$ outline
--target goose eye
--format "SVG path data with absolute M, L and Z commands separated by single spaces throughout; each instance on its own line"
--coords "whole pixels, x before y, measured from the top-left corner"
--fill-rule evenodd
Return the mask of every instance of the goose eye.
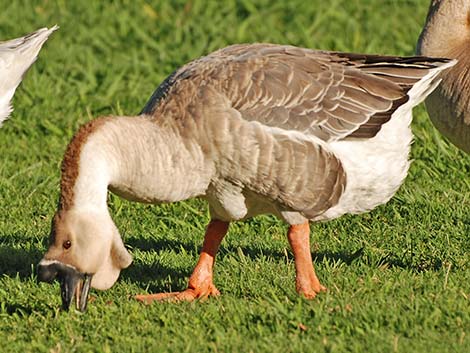
M 64 240 L 63 247 L 64 249 L 68 249 L 70 248 L 72 244 L 70 240 L 66 240 L 65 242 Z

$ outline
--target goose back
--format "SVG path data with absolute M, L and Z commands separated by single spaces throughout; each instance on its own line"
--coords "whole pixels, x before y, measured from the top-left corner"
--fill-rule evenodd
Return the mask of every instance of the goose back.
M 197 139 L 206 154 L 216 162 L 217 175 L 213 178 L 207 196 L 214 212 L 223 220 L 242 219 L 268 210 L 285 218 L 284 213 L 297 212 L 307 219 L 314 219 L 338 203 L 348 184 L 347 174 L 340 159 L 329 146 L 334 142 L 347 141 L 367 141 L 373 139 L 399 108 L 410 99 L 408 93 L 413 86 L 446 60 L 417 57 L 405 58 L 318 51 L 293 47 L 266 44 L 236 45 L 222 49 L 186 65 L 168 77 L 152 96 L 141 113 L 149 115 L 158 124 L 176 128 L 184 139 Z M 409 136 L 396 153 L 400 153 L 400 184 L 408 167 Z M 250 210 L 249 204 L 260 204 L 263 199 L 266 206 Z M 399 123 L 408 129 L 409 119 Z M 246 197 L 254 195 L 258 200 L 251 202 Z M 390 196 L 397 186 L 392 185 Z M 302 221 L 295 216 L 296 223 Z

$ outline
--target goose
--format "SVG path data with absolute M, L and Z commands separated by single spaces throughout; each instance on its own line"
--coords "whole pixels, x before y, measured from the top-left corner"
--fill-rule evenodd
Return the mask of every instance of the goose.
M 311 50 L 287 45 L 263 44 L 238 44 L 221 49 L 181 67 L 162 82 L 138 116 L 101 117 L 90 121 L 80 128 L 67 147 L 62 165 L 58 208 L 52 220 L 49 247 L 37 267 L 38 281 L 60 280 L 63 309 L 68 309 L 75 296 L 77 310 L 85 311 L 90 287 L 105 290 L 115 283 L 121 270 L 129 266 L 132 260 L 110 215 L 107 205 L 107 191 L 129 200 L 154 204 L 184 200 L 197 197 L 207 200 L 211 218 L 206 230 L 200 256 L 186 290 L 179 292 L 136 295 L 136 299 L 146 303 L 163 300 L 188 301 L 220 294 L 213 281 L 213 270 L 216 254 L 230 222 L 242 220 L 261 214 L 274 214 L 289 225 L 287 236 L 295 261 L 297 293 L 311 299 L 324 289 L 314 271 L 309 240 L 309 222 L 330 220 L 344 214 L 365 212 L 389 200 L 405 179 L 410 162 L 408 158 L 412 136 L 410 129 L 413 107 L 424 99 L 439 83 L 439 72 L 455 64 L 453 60 L 421 57 L 392 57 Z
M 470 153 L 470 0 L 432 0 L 424 27 L 418 41 L 417 50 L 418 55 L 433 56 L 439 56 L 457 59 L 458 63 L 441 75 L 442 82 L 438 88 L 426 99 L 425 104 L 431 120 L 436 128 L 454 144 L 465 152 Z
M 44 43 L 53 32 L 58 29 L 57 24 L 51 28 L 42 28 L 25 36 L 0 43 L 0 127 L 9 116 L 13 109 L 11 105 L 11 101 L 16 89 L 19 85 L 25 73 L 35 61 Z

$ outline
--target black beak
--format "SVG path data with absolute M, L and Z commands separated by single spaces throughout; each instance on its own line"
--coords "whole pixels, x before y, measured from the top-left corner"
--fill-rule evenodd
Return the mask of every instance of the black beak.
M 61 289 L 62 307 L 64 310 L 68 310 L 75 294 L 76 298 L 76 308 L 82 312 L 86 311 L 88 295 L 91 287 L 92 275 L 80 272 L 72 266 L 62 263 L 58 261 L 42 260 L 39 264 L 37 269 L 39 281 L 47 282 L 51 282 L 55 279 L 59 280 Z

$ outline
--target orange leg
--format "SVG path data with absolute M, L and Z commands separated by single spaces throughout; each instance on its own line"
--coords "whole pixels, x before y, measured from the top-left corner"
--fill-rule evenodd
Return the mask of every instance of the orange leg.
M 321 285 L 315 273 L 311 256 L 309 235 L 310 237 L 309 223 L 307 222 L 303 224 L 295 225 L 290 226 L 288 233 L 288 239 L 294 255 L 296 274 L 296 288 L 297 292 L 305 297 L 305 298 L 310 299 L 314 298 L 320 291 L 326 291 L 325 287 Z
M 191 301 L 200 298 L 219 295 L 220 293 L 213 283 L 213 268 L 217 251 L 221 242 L 228 230 L 229 223 L 217 220 L 211 220 L 207 228 L 199 260 L 189 280 L 188 288 L 181 292 L 160 293 L 156 294 L 140 295 L 134 296 L 138 300 L 148 304 L 154 301 L 170 300 L 171 301 Z

